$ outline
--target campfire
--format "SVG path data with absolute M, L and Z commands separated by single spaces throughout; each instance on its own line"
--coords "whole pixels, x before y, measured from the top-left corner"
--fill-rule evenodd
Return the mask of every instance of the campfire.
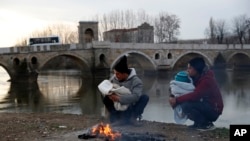
M 109 124 L 99 123 L 101 124 L 98 124 L 94 126 L 85 133 L 81 135 L 78 136 L 78 138 L 83 139 L 98 138 L 96 137 L 100 138 L 104 138 L 104 140 L 109 141 L 115 141 L 120 140 L 118 139 L 122 136 L 121 135 L 118 131 L 113 131 L 110 126 Z
M 111 126 L 108 124 L 100 123 L 88 129 L 87 132 L 78 136 L 79 139 L 85 139 L 85 140 L 93 138 L 100 138 L 104 140 L 105 141 L 165 141 L 166 136 L 159 134 L 151 134 L 147 132 L 145 133 L 126 132 L 120 133 L 122 132 L 112 130 Z

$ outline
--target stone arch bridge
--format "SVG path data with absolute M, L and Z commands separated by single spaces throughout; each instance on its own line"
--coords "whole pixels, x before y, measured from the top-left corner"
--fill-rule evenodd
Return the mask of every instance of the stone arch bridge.
M 32 80 L 36 80 L 39 71 L 43 69 L 49 62 L 56 66 L 65 62 L 66 60 L 54 59 L 61 56 L 69 58 L 84 72 L 86 71 L 91 73 L 101 69 L 107 69 L 111 70 L 116 62 L 124 55 L 128 55 L 128 62 L 129 66 L 138 68 L 144 72 L 150 71 L 165 70 L 173 69 L 186 66 L 187 61 L 193 57 L 198 56 L 203 57 L 210 66 L 215 66 L 225 68 L 245 67 L 250 66 L 250 45 L 223 45 L 213 44 L 215 45 L 207 44 L 166 44 L 132 43 L 115 43 L 94 41 L 96 42 L 81 44 L 52 45 L 34 46 L 14 47 L 4 48 L 0 48 L 0 64 L 8 73 L 12 81 L 15 80 L 33 77 Z

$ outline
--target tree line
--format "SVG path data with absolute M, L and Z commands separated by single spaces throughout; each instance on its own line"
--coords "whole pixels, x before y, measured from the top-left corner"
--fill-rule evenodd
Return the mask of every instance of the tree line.
M 53 36 L 58 36 L 60 37 L 60 41 L 62 44 L 66 44 L 77 43 L 78 41 L 78 34 L 77 27 L 67 24 L 53 24 L 49 25 L 41 30 L 36 30 L 31 33 L 28 37 L 24 37 L 17 41 L 15 45 L 16 46 L 24 46 L 28 45 L 28 38 L 35 37 L 42 37 Z
M 154 33 L 155 43 L 178 43 L 178 36 L 180 35 L 181 19 L 177 15 L 166 12 L 161 12 L 156 15 L 151 15 L 147 14 L 144 10 L 135 11 L 131 10 L 113 10 L 111 12 L 93 16 L 92 19 L 99 22 L 98 32 L 99 39 L 102 40 L 103 38 L 103 32 L 108 31 L 112 29 L 125 29 L 134 28 L 140 25 L 145 22 L 149 24 L 154 26 Z M 220 43 L 218 44 L 227 43 L 238 43 L 242 44 L 246 43 L 250 43 L 250 18 L 245 15 L 240 15 L 234 18 L 233 18 L 231 26 L 223 19 L 219 20 L 215 20 L 211 17 L 208 24 L 207 28 L 205 27 L 205 38 L 208 43 Z M 63 44 L 78 43 L 78 31 L 77 27 L 73 27 L 65 24 L 53 24 L 55 25 L 50 25 L 43 30 L 39 31 L 35 31 L 28 37 L 39 37 L 55 35 L 60 36 L 62 45 Z M 15 46 L 22 46 L 27 45 L 27 39 L 22 39 L 17 42 Z
M 213 43 L 223 44 L 227 44 L 231 43 L 236 44 L 249 44 L 250 42 L 250 17 L 246 17 L 248 16 L 244 14 L 242 15 L 241 15 L 234 17 L 230 23 L 229 23 L 222 19 L 216 20 L 215 20 L 211 17 L 209 21 L 209 25 L 205 30 L 205 34 L 208 40 L 208 43 L 215 44 Z

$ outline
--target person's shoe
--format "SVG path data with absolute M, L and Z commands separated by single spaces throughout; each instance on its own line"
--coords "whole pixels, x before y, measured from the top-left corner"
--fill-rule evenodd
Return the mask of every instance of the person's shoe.
M 197 130 L 201 131 L 205 131 L 214 130 L 216 128 L 212 122 L 209 123 L 201 126 L 196 127 Z
M 142 126 L 142 122 L 137 120 L 138 119 L 132 118 L 131 118 L 128 124 L 134 126 L 138 126 L 136 127 Z
M 139 121 L 143 120 L 142 119 L 142 115 L 139 115 L 138 118 Z
M 189 125 L 188 128 L 191 129 L 197 129 L 197 128 L 199 125 L 195 123 L 193 125 Z

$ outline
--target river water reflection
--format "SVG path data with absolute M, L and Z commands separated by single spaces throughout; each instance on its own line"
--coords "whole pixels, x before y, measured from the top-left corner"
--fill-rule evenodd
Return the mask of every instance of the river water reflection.
M 31 113 L 42 112 L 55 112 L 60 113 L 83 114 L 89 114 L 104 115 L 105 113 L 104 107 L 101 100 L 100 94 L 96 86 L 105 78 L 98 78 L 94 79 L 88 78 L 82 79 L 79 71 L 72 70 L 70 71 L 50 71 L 39 74 L 38 83 L 28 84 L 13 84 L 7 81 L 9 78 L 8 74 L 0 67 L 0 112 L 15 112 L 20 113 L 27 112 Z M 216 126 L 229 128 L 230 124 L 250 124 L 250 71 L 241 71 L 239 72 L 226 70 L 228 71 L 215 71 L 216 75 L 223 97 L 225 107 L 223 113 L 215 123 Z M 169 97 L 168 89 L 169 89 L 168 85 L 173 76 L 177 72 L 162 72 L 156 76 L 145 76 L 141 77 L 144 83 L 145 91 L 150 95 L 150 100 L 143 114 L 143 118 L 147 120 L 165 122 L 170 123 L 174 123 L 173 116 L 173 111 L 168 102 L 168 95 Z M 191 124 L 192 122 L 188 120 L 187 124 Z

